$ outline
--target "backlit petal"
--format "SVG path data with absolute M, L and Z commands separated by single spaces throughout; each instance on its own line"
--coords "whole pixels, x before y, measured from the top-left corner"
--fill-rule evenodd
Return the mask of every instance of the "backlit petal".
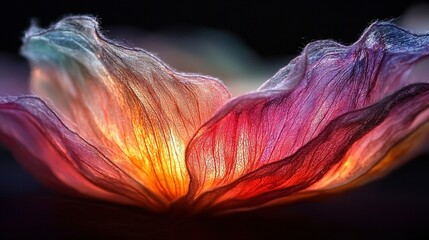
M 429 75 L 419 73 L 419 65 L 429 53 L 429 36 L 411 34 L 389 23 L 376 23 L 369 27 L 354 45 L 344 46 L 331 41 L 320 41 L 309 44 L 300 55 L 262 86 L 259 91 L 236 98 L 227 103 L 212 119 L 199 130 L 188 146 L 187 153 L 187 165 L 191 174 L 190 191 L 186 197 L 187 201 L 196 200 L 194 207 L 198 209 L 211 207 L 222 211 L 237 208 L 254 207 L 316 186 L 312 190 L 333 188 L 349 183 L 363 175 L 379 163 L 385 162 L 385 156 L 400 143 L 409 141 L 411 136 L 417 129 L 428 132 L 422 125 L 429 119 L 427 111 L 429 96 L 428 89 Z M 377 174 L 391 168 L 385 165 Z M 417 137 L 419 146 L 424 138 Z M 393 166 L 395 162 L 390 160 L 388 165 Z
M 0 102 L 0 141 L 8 146 L 19 161 L 41 181 L 51 187 L 61 192 L 99 198 L 124 203 L 138 205 L 158 211 L 163 205 L 156 197 L 152 196 L 147 189 L 119 168 L 104 155 L 73 132 L 69 130 L 47 106 L 43 101 L 35 97 L 1 97 Z
M 98 30 L 97 22 L 89 17 L 68 17 L 46 30 L 31 28 L 26 36 L 22 53 L 30 59 L 32 66 L 32 88 L 35 93 L 48 101 L 67 126 L 106 155 L 120 168 L 158 197 L 165 205 L 187 192 L 189 179 L 184 160 L 185 146 L 196 131 L 213 113 L 219 106 L 229 98 L 229 93 L 221 83 L 215 79 L 203 76 L 177 73 L 155 57 L 143 50 L 124 47 L 103 37 Z

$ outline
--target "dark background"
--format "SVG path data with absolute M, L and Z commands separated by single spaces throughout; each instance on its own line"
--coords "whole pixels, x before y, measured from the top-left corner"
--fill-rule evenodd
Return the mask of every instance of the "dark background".
M 325 238 L 355 239 L 370 238 L 410 238 L 427 236 L 429 210 L 428 155 L 421 155 L 386 177 L 360 188 L 336 195 L 285 206 L 268 208 L 252 212 L 213 218 L 202 217 L 194 219 L 156 215 L 140 209 L 93 201 L 87 201 L 57 195 L 41 186 L 15 162 L 9 152 L 0 145 L 0 238 L 93 238 L 130 238 L 153 239 L 183 238 L 194 239 Z M 2 3 L 0 18 L 1 27 L 0 51 L 16 58 L 21 44 L 20 39 L 32 18 L 36 18 L 41 26 L 46 26 L 65 15 L 74 14 L 91 14 L 100 18 L 104 29 L 120 25 L 130 26 L 147 31 L 156 32 L 168 29 L 178 32 L 187 32 L 196 27 L 208 27 L 232 33 L 263 58 L 296 55 L 311 40 L 331 38 L 348 45 L 356 40 L 369 23 L 378 19 L 397 19 L 412 5 L 413 1 L 392 1 L 384 2 L 370 1 L 338 2 L 284 1 L 280 3 L 262 2 L 238 2 L 208 1 L 175 3 L 159 1 L 141 1 L 137 3 L 122 0 L 110 5 L 107 1 L 43 1 L 23 3 L 18 1 Z
M 208 27 L 230 32 L 236 35 L 250 47 L 263 56 L 282 56 L 286 54 L 298 54 L 303 47 L 310 41 L 331 38 L 346 44 L 354 42 L 368 25 L 375 20 L 386 20 L 398 18 L 407 9 L 414 4 L 414 1 L 354 1 L 350 2 L 338 1 L 310 1 L 304 0 L 271 2 L 267 1 L 192 1 L 188 2 L 162 1 L 134 1 L 123 0 L 112 3 L 108 1 L 57 1 L 24 1 L 10 1 L 6 4 L 2 3 L 1 25 L 0 51 L 17 52 L 21 44 L 20 38 L 28 27 L 31 19 L 36 19 L 40 25 L 45 27 L 66 15 L 75 14 L 90 14 L 100 18 L 104 29 L 109 30 L 109 26 L 125 25 L 148 31 L 159 31 L 165 29 L 175 29 L 179 31 L 188 31 L 195 27 Z

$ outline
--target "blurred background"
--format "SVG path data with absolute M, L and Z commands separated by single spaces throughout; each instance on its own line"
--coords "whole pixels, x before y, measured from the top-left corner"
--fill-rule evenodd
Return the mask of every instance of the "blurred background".
M 352 44 L 370 23 L 376 20 L 392 20 L 404 27 L 417 32 L 429 31 L 429 5 L 418 1 L 338 1 L 283 1 L 279 2 L 259 1 L 197 1 L 193 2 L 135 1 L 122 0 L 112 3 L 105 1 L 33 1 L 25 2 L 13 1 L 3 5 L 0 16 L 0 95 L 25 94 L 29 70 L 27 63 L 19 54 L 22 36 L 32 20 L 43 28 L 65 16 L 73 14 L 90 14 L 99 18 L 105 35 L 132 46 L 141 47 L 154 53 L 170 65 L 181 71 L 202 73 L 220 78 L 230 87 L 235 95 L 254 90 L 300 52 L 307 43 L 320 39 L 332 39 L 345 44 Z M 0 145 L 0 238 L 39 237 L 68 238 L 87 237 L 164 239 L 173 238 L 201 239 L 315 238 L 357 238 L 422 237 L 427 235 L 429 207 L 428 155 L 422 155 L 382 179 L 357 189 L 333 196 L 305 201 L 288 206 L 273 207 L 252 212 L 214 218 L 184 219 L 154 215 L 139 209 L 94 201 L 87 201 L 60 196 L 44 188 L 16 163 L 8 150 Z

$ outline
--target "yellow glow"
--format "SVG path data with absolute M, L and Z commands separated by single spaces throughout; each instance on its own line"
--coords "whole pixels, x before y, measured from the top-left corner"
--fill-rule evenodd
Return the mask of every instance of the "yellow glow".
M 166 204 L 185 194 L 189 183 L 189 179 L 186 168 L 184 158 L 184 144 L 171 130 L 167 136 L 157 136 L 142 128 L 135 128 L 133 133 L 127 133 L 134 137 L 130 137 L 119 135 L 124 129 L 117 129 L 117 125 L 112 124 L 99 128 L 110 143 L 107 145 L 114 148 L 116 143 L 119 149 L 124 154 L 119 154 L 113 159 L 114 163 L 119 165 L 144 183 L 147 188 L 154 193 Z M 168 142 L 163 140 L 168 137 Z

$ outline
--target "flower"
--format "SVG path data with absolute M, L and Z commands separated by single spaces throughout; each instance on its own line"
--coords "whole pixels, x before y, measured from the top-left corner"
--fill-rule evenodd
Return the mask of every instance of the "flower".
M 287 202 L 323 193 L 357 186 L 380 176 L 404 162 L 424 148 L 429 129 L 429 80 L 425 71 L 425 59 L 429 54 L 429 35 L 412 34 L 388 22 L 376 22 L 367 29 L 356 43 L 346 46 L 328 40 L 309 43 L 300 55 L 283 68 L 256 91 L 233 98 L 222 82 L 211 77 L 177 72 L 145 50 L 129 48 L 107 39 L 100 32 L 96 20 L 86 16 L 71 16 L 44 30 L 33 26 L 25 35 L 22 52 L 31 62 L 31 88 L 35 95 L 14 97 L 4 96 L 0 98 L 0 141 L 10 148 L 18 160 L 41 181 L 59 191 L 140 206 L 157 212 L 179 207 L 191 212 L 210 211 L 215 213 L 255 208 L 271 204 Z

